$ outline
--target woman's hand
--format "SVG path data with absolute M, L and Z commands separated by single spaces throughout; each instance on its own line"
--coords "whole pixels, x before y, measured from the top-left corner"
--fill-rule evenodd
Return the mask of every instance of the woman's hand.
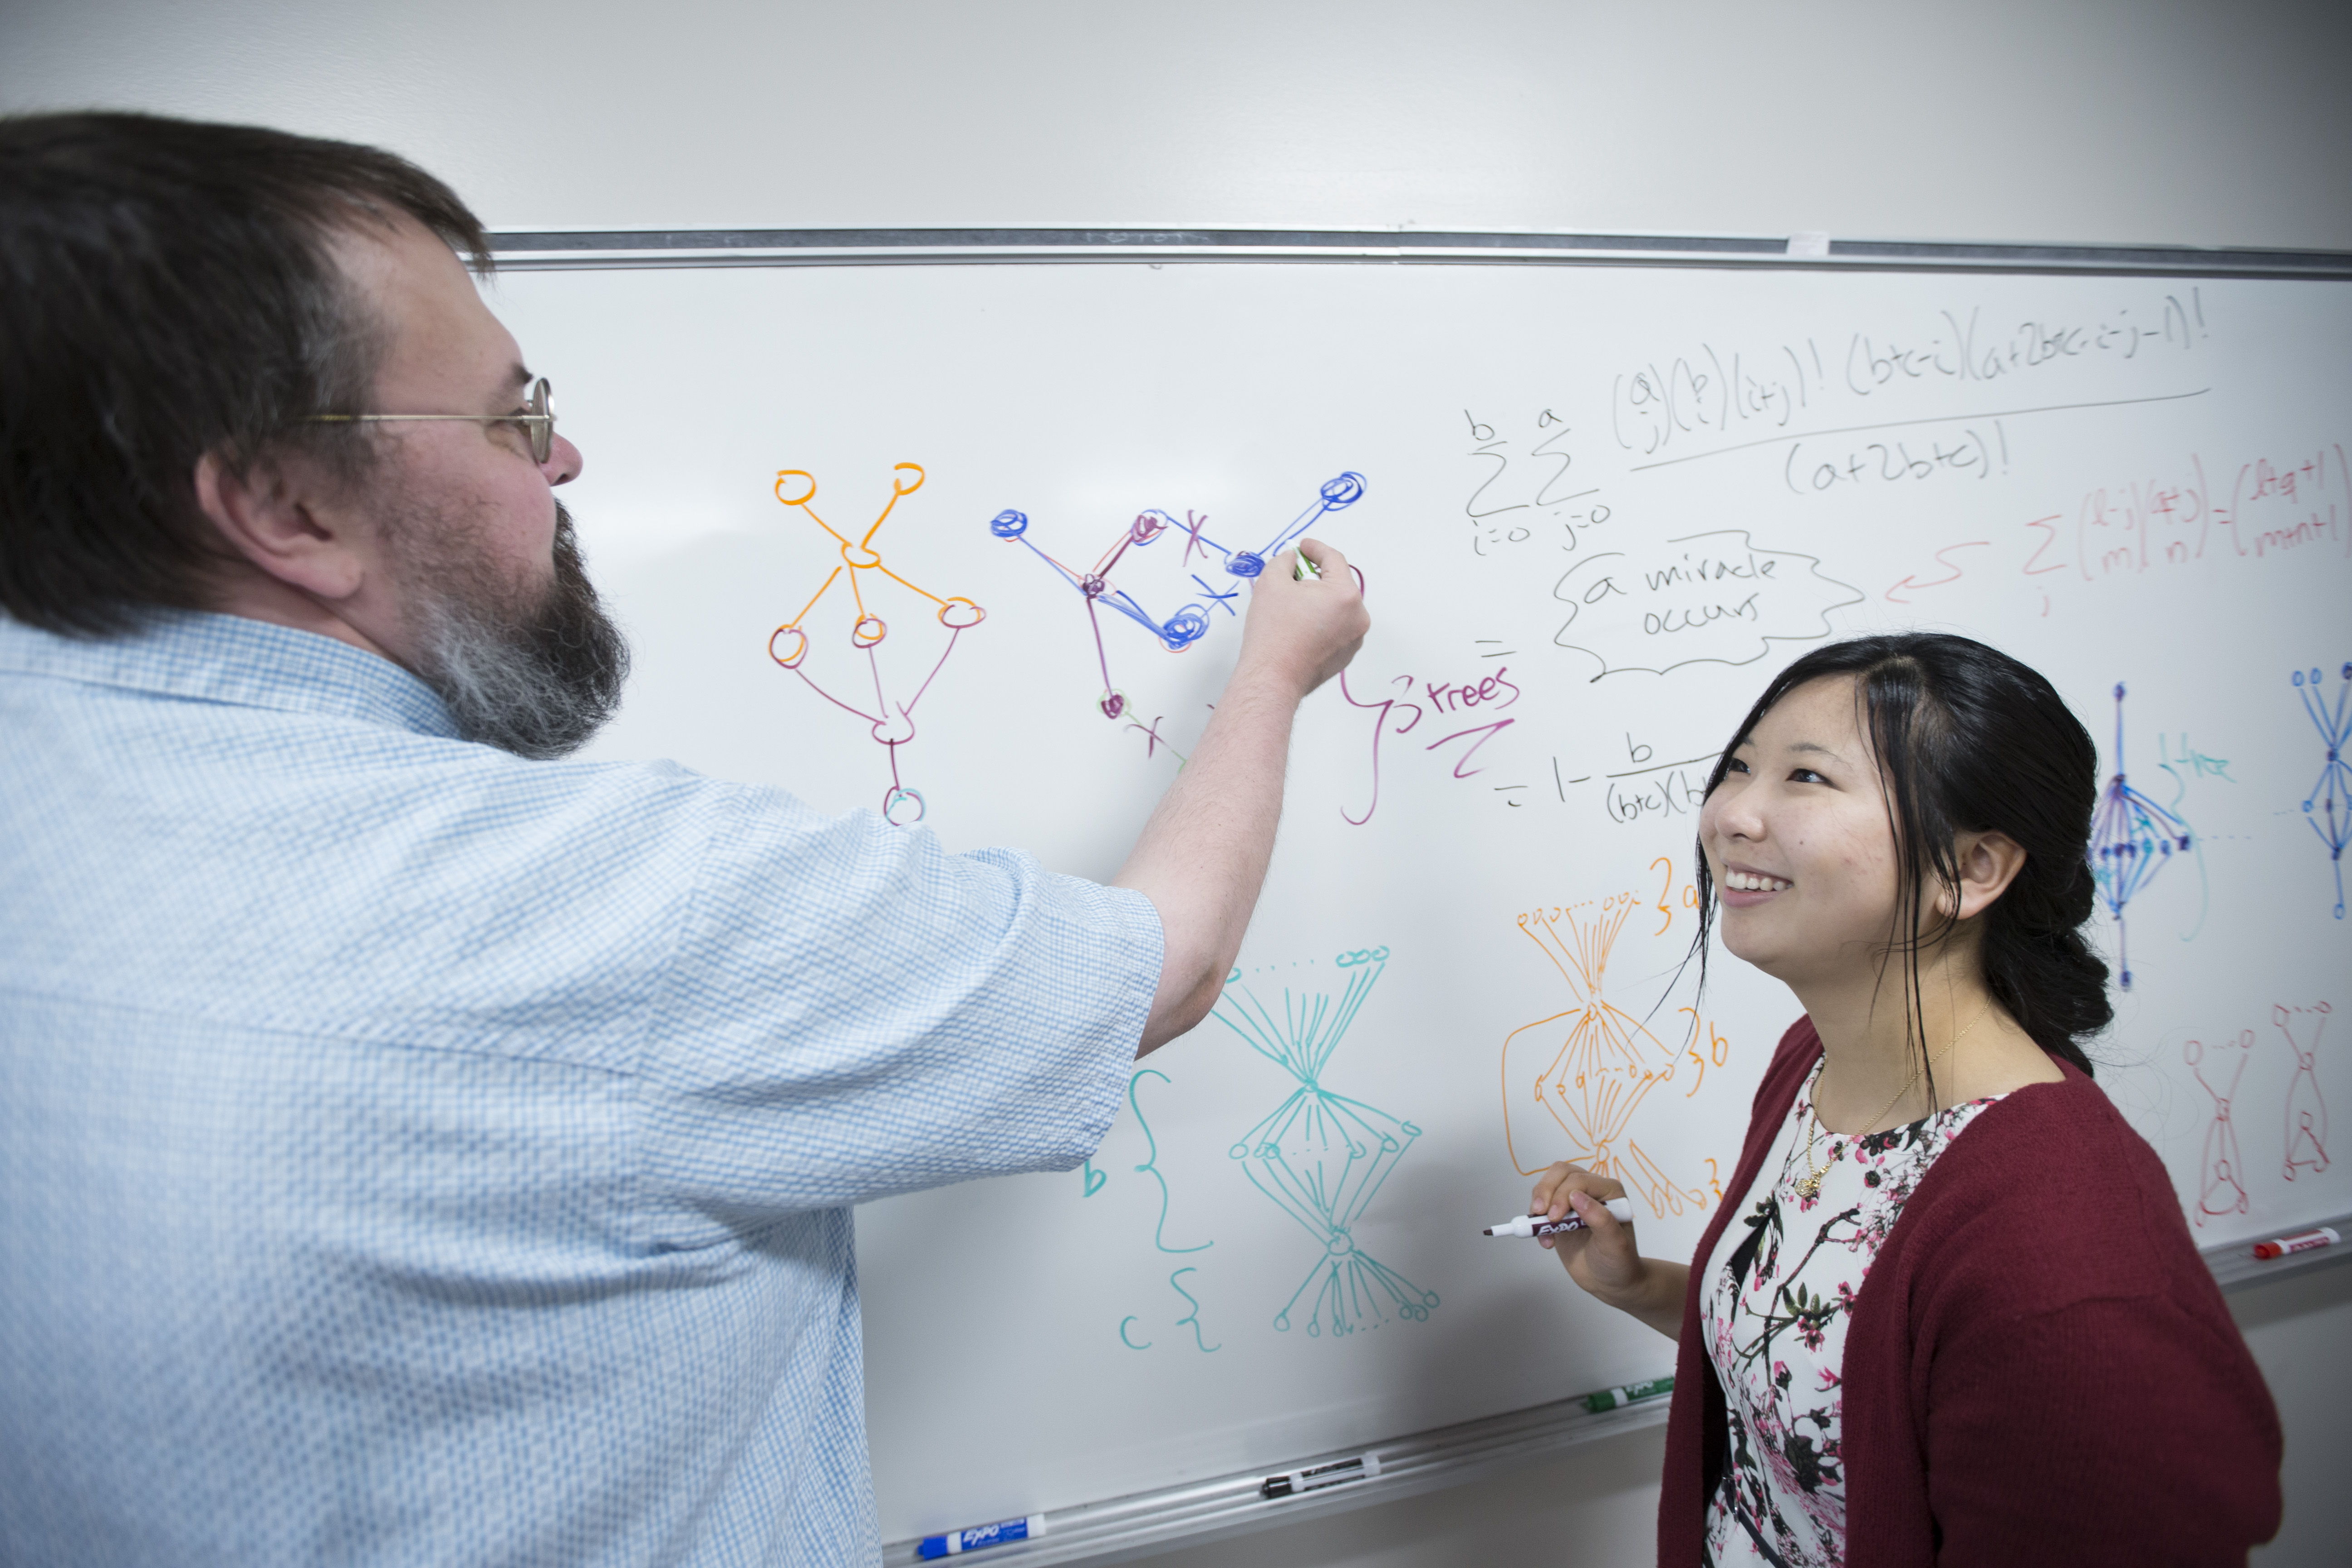
M 1538 1238 L 1540 1246 L 1556 1250 L 1572 1280 L 1587 1292 L 1613 1306 L 1639 1285 L 1643 1268 L 1631 1225 L 1619 1222 L 1606 1208 L 1606 1201 L 1624 1196 L 1623 1184 L 1567 1162 L 1554 1163 L 1538 1178 L 1530 1199 L 1529 1212 L 1558 1221 L 1572 1213 L 1587 1227 L 1582 1231 Z
M 1572 1213 L 1586 1228 L 1561 1236 L 1539 1237 L 1539 1244 L 1557 1252 L 1572 1281 L 1597 1300 L 1632 1314 L 1670 1338 L 1678 1336 L 1688 1267 L 1646 1259 L 1639 1254 L 1632 1225 L 1616 1219 L 1606 1207 L 1607 1201 L 1625 1196 L 1623 1184 L 1567 1162 L 1554 1163 L 1536 1181 L 1528 1212 L 1557 1220 Z

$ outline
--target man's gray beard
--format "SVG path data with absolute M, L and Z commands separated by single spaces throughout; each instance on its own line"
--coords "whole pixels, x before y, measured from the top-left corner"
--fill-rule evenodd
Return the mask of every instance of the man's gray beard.
M 415 673 L 441 697 L 461 738 L 534 759 L 562 758 L 583 745 L 616 710 L 630 661 L 625 638 L 603 608 L 583 568 L 569 512 L 558 502 L 553 582 L 534 597 L 499 584 L 455 543 L 454 531 L 417 519 L 428 539 L 411 538 L 410 563 L 423 603 Z

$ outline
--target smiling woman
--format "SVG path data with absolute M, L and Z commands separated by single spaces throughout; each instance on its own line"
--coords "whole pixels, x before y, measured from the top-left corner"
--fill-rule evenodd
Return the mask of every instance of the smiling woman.
M 1787 984 L 1806 1009 L 1766 1071 L 1739 1164 L 1690 1265 L 1645 1258 L 1605 1205 L 1622 1187 L 1569 1163 L 1539 1179 L 1531 1209 L 1581 1217 L 1585 1230 L 1549 1240 L 1579 1286 L 1680 1341 L 1659 1532 L 1661 1563 L 1810 1564 L 2061 1561 L 2233 1563 L 2277 1527 L 2280 1439 L 2268 1394 L 2193 1245 L 2159 1160 L 2092 1083 L 2083 1043 L 2110 1019 L 2105 967 L 2084 940 L 2095 889 L 2085 855 L 2097 781 L 2092 741 L 2045 679 L 2011 658 L 1966 638 L 1911 633 L 1830 644 L 1794 662 L 1758 699 L 1708 781 L 1699 827 L 1702 975 L 1712 929 L 1727 951 Z

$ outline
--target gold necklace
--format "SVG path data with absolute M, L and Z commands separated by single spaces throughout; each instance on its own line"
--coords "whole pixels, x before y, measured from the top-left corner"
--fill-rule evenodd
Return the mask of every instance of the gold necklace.
M 1816 1167 L 1813 1158 L 1816 1130 L 1820 1128 L 1817 1105 L 1818 1080 L 1823 1068 L 1818 1068 L 1808 1092 L 1806 1137 L 1804 1157 L 1808 1173 L 1791 1184 L 1801 1199 L 1810 1202 L 1817 1197 L 1822 1179 L 1837 1161 L 1834 1152 L 1829 1163 Z M 1919 1081 L 1923 1068 L 1916 1065 L 1903 1087 L 1854 1137 L 1866 1136 Z M 1949 1041 L 1927 1066 L 1927 1070 L 1939 1064 L 1990 1010 L 1990 998 L 1973 1020 Z

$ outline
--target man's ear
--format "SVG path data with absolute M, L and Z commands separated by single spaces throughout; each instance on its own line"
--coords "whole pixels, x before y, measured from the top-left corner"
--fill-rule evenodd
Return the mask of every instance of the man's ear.
M 1939 899 L 1947 914 L 1964 921 L 1979 914 L 2000 898 L 2022 869 L 2027 858 L 2025 850 L 2011 838 L 1997 831 L 1960 833 L 1955 844 L 1955 858 L 1959 878 L 1956 908 L 1953 889 L 1947 889 Z
M 274 579 L 322 601 L 349 599 L 362 584 L 366 562 L 353 531 L 359 521 L 349 510 L 324 504 L 327 489 L 306 472 L 306 468 L 265 456 L 239 469 L 215 449 L 198 458 L 194 475 L 196 503 L 236 555 Z

